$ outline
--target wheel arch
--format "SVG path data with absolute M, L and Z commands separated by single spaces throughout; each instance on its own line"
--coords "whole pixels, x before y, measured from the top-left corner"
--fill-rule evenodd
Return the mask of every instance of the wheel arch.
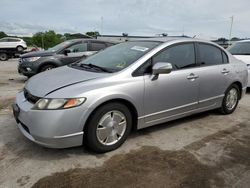
M 89 114 L 86 120 L 84 125 L 83 126 L 83 131 L 88 127 L 86 126 L 88 123 L 90 119 L 96 110 L 102 106 L 107 104 L 110 103 L 115 102 L 120 103 L 124 105 L 128 108 L 131 113 L 132 119 L 132 129 L 135 130 L 137 129 L 138 113 L 138 112 L 134 104 L 130 101 L 126 99 L 122 98 L 113 98 L 115 99 L 111 99 L 104 101 L 96 106 Z
M 59 66 L 58 63 L 51 61 L 48 61 L 41 63 L 38 68 L 38 72 L 41 72 L 41 69 L 45 66 L 50 65 L 54 65 L 52 66 L 58 67 Z
M 234 84 L 238 86 L 239 88 L 240 96 L 240 100 L 242 96 L 242 89 L 243 87 L 241 82 L 240 81 L 236 81 L 234 82 L 229 86 L 232 86 Z

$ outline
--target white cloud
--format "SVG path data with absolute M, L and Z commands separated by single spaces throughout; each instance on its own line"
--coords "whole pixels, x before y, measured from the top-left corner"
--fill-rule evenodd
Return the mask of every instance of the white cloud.
M 233 36 L 244 37 L 248 37 L 250 34 L 249 23 L 250 25 L 250 13 L 249 9 L 250 5 L 250 0 L 242 0 L 238 1 L 232 0 L 216 0 L 218 1 L 204 0 L 201 1 L 195 0 L 137 0 L 126 1 L 122 0 L 93 0 L 89 1 L 79 0 L 73 0 L 69 1 L 65 0 L 45 0 L 41 1 L 37 0 L 1 0 L 0 13 L 0 29 L 8 33 L 14 33 L 23 35 L 45 30 L 53 29 L 58 32 L 84 32 L 92 30 L 97 30 L 101 31 L 101 17 L 103 17 L 103 34 L 120 34 L 124 32 L 134 35 L 154 35 L 160 33 L 169 33 L 169 35 L 179 35 L 184 33 L 191 36 L 198 35 L 213 37 L 228 37 L 230 22 L 230 17 L 234 14 L 235 20 L 233 30 Z

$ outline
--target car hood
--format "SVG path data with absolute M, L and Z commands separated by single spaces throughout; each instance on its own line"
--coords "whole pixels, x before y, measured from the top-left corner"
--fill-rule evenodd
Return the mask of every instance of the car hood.
M 50 56 L 54 54 L 56 52 L 44 51 L 38 51 L 36 52 L 29 52 L 24 54 L 19 57 L 23 58 L 36 57 L 41 57 Z
M 28 80 L 25 86 L 25 89 L 33 95 L 39 97 L 44 97 L 49 94 L 53 92 L 68 86 L 83 82 L 85 82 L 102 77 L 108 76 L 110 74 L 108 73 L 91 72 L 72 68 L 67 66 L 63 66 L 63 67 L 56 68 L 36 75 Z
M 246 63 L 246 64 L 250 64 L 250 55 L 234 55 L 234 57 Z

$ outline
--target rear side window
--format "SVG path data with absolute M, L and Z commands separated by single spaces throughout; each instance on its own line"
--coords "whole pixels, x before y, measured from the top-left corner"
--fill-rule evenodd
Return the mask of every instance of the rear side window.
M 202 44 L 200 43 L 198 44 L 199 54 L 199 63 L 202 65 L 208 66 L 211 65 L 215 65 L 222 64 L 223 62 L 222 51 L 218 48 L 214 46 L 206 44 Z
M 170 47 L 156 55 L 157 56 L 153 57 L 153 64 L 157 63 L 158 62 L 167 62 L 172 64 L 174 70 L 175 68 L 176 70 L 186 68 L 193 67 L 196 65 L 195 60 L 195 52 L 194 45 L 193 43 L 189 43 L 187 44 L 181 44 Z
M 106 44 L 104 43 L 91 42 L 90 49 L 92 51 L 98 51 L 106 48 Z

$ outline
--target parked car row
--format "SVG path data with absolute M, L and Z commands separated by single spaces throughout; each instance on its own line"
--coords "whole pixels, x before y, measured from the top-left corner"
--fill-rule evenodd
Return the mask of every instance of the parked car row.
M 27 53 L 21 56 L 20 61 L 18 68 L 18 72 L 28 77 L 30 77 L 38 73 L 55 68 L 61 66 L 69 64 L 85 58 L 97 52 L 115 44 L 114 42 L 97 40 L 91 39 L 86 40 L 82 39 L 76 39 L 72 40 L 69 40 L 59 44 L 45 51 L 42 51 Z
M 113 150 L 122 145 L 127 138 L 132 128 L 140 129 L 208 110 L 218 109 L 224 114 L 231 114 L 236 109 L 239 100 L 243 97 L 247 87 L 248 71 L 246 64 L 234 57 L 227 51 L 213 43 L 196 39 L 182 38 L 165 38 L 163 39 L 151 39 L 125 42 L 112 46 L 113 43 L 90 40 L 75 40 L 62 43 L 47 51 L 25 55 L 21 57 L 20 68 L 24 65 L 29 65 L 31 70 L 35 73 L 39 72 L 39 65 L 45 61 L 59 63 L 54 65 L 65 65 L 72 61 L 78 52 L 86 56 L 104 48 L 108 48 L 77 62 L 38 74 L 27 81 L 23 90 L 17 94 L 15 103 L 12 108 L 19 130 L 30 140 L 46 147 L 57 148 L 63 148 L 84 145 L 97 152 L 105 152 Z

